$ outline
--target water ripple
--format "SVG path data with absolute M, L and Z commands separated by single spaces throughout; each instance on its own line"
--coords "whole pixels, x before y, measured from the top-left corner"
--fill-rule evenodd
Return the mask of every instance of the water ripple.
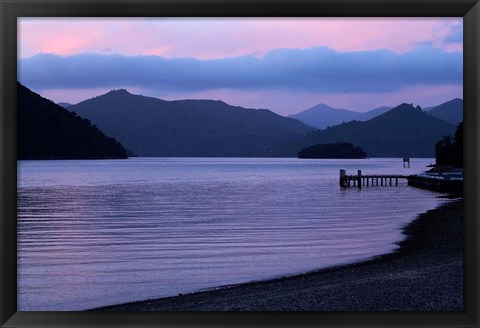
M 404 182 L 397 187 L 352 189 L 345 190 L 338 187 L 338 168 L 361 169 L 365 172 L 405 174 L 399 159 L 373 159 L 361 161 L 304 161 L 293 159 L 149 159 L 137 158 L 123 161 L 19 161 L 18 213 L 18 310 L 77 310 L 118 303 L 172 295 L 207 288 L 303 272 L 317 268 L 355 261 L 390 251 L 396 247 L 395 242 L 402 238 L 400 229 L 419 213 L 437 206 L 440 202 L 433 193 L 408 187 Z M 414 160 L 408 174 L 423 170 L 432 160 Z

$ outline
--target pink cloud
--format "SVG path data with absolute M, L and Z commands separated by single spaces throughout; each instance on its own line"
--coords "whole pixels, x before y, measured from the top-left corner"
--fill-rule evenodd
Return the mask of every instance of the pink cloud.
M 462 50 L 462 42 L 445 42 L 446 38 L 463 22 L 461 18 L 264 18 L 109 18 L 20 18 L 18 25 L 19 57 L 23 58 L 32 56 L 40 52 L 67 55 L 89 52 L 107 54 L 117 53 L 129 56 L 140 55 L 160 55 L 168 58 L 181 57 L 195 57 L 201 59 L 208 59 L 252 55 L 260 57 L 272 49 L 283 48 L 298 48 L 302 49 L 320 46 L 326 46 L 339 51 L 359 51 L 385 49 L 401 53 L 425 44 L 451 51 Z M 190 93 L 165 93 L 160 90 L 147 90 L 122 86 L 133 93 L 149 95 L 169 100 L 191 98 L 221 99 L 233 105 L 257 108 L 268 108 L 282 115 L 294 114 L 320 103 L 325 103 L 334 107 L 365 111 L 382 105 L 395 106 L 403 102 L 412 102 L 423 107 L 437 104 L 462 95 L 462 86 L 418 86 L 389 93 L 316 94 L 305 92 L 292 92 L 224 90 Z M 42 95 L 57 102 L 64 101 L 75 103 L 108 92 L 111 87 L 76 90 L 41 90 Z
M 67 24 L 62 24 L 54 19 L 50 19 L 46 22 L 39 18 L 25 20 L 21 19 L 18 25 L 18 35 L 19 53 L 20 57 L 25 57 L 41 52 L 46 53 L 71 54 L 79 52 L 84 52 L 91 44 L 99 41 L 99 35 L 102 27 L 94 24 L 85 24 L 81 21 L 73 19 Z
M 117 53 L 127 55 L 154 54 L 169 57 L 194 57 L 203 59 L 253 55 L 260 56 L 274 48 L 306 48 L 324 45 L 340 51 L 369 50 L 384 48 L 397 52 L 405 52 L 421 44 L 427 43 L 450 50 L 461 50 L 461 44 L 447 44 L 443 41 L 454 26 L 462 22 L 461 18 L 223 18 L 121 18 L 20 18 L 19 23 L 19 53 L 22 58 L 31 56 L 39 52 L 48 52 L 64 55 L 69 55 L 84 52 L 107 53 Z

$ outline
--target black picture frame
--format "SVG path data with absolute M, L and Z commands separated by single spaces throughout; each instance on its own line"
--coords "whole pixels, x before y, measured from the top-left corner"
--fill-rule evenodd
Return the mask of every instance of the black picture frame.
M 478 0 L 324 0 L 243 0 L 109 0 L 0 0 L 1 42 L 0 47 L 0 99 L 1 103 L 0 118 L 0 207 L 1 211 L 0 230 L 0 327 L 185 327 L 190 326 L 219 327 L 247 326 L 254 327 L 332 327 L 402 327 L 406 326 L 437 327 L 479 327 L 479 226 L 479 205 L 480 186 L 478 182 L 480 167 L 479 157 L 480 137 L 479 97 L 480 89 L 480 5 Z M 464 312 L 418 313 L 413 312 L 379 313 L 317 312 L 219 312 L 117 313 L 95 312 L 17 312 L 16 307 L 16 191 L 17 164 L 16 159 L 16 109 L 17 17 L 124 17 L 128 16 L 139 17 L 169 16 L 176 17 L 318 17 L 464 17 L 464 138 L 465 142 L 464 173 L 465 234 L 464 279 L 464 306 Z

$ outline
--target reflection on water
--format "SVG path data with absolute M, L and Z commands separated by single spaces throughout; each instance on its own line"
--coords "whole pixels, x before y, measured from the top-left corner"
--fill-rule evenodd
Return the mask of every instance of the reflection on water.
M 336 160 L 257 159 L 137 158 L 126 160 L 84 161 L 19 161 L 18 194 L 18 310 L 79 310 L 119 303 L 173 295 L 205 288 L 298 273 L 323 267 L 355 261 L 390 251 L 402 237 L 400 229 L 419 213 L 435 207 L 441 202 L 434 193 L 409 187 L 402 181 L 398 187 L 380 187 L 341 189 L 338 185 L 338 170 L 343 167 L 352 173 L 361 168 L 364 174 L 374 173 L 413 174 L 422 171 L 432 159 L 412 160 L 412 168 L 404 170 L 401 159 Z

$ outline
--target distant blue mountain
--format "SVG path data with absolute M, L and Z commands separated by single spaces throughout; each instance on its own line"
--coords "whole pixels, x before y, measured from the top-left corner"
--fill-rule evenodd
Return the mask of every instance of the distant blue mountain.
M 294 118 L 310 126 L 320 129 L 324 129 L 329 126 L 333 126 L 339 124 L 343 122 L 347 122 L 351 121 L 355 119 L 359 116 L 359 112 L 350 111 L 350 110 L 334 108 L 329 106 L 325 104 L 319 104 L 311 108 L 301 112 L 297 114 L 289 115 L 290 118 Z
M 325 104 L 319 104 L 297 114 L 290 115 L 289 117 L 297 119 L 306 124 L 315 128 L 322 129 L 355 120 L 360 121 L 366 121 L 383 114 L 392 109 L 392 107 L 383 106 L 363 113 L 361 113 L 345 109 L 340 109 L 331 107 Z M 463 99 L 456 98 L 436 106 L 432 106 L 422 109 L 435 117 L 455 125 L 463 121 Z
M 58 105 L 64 108 L 67 108 L 73 105 L 73 104 L 66 102 L 60 102 L 56 105 Z
M 463 99 L 456 98 L 451 100 L 434 107 L 427 112 L 435 117 L 443 120 L 452 124 L 457 125 L 463 120 Z
M 350 110 L 334 108 L 324 104 L 318 104 L 318 105 L 294 115 L 290 115 L 289 117 L 297 119 L 306 124 L 319 129 L 324 129 L 330 126 L 334 126 L 345 122 L 349 122 L 354 120 L 365 121 L 382 114 L 391 109 L 391 107 L 387 107 L 385 106 L 374 109 L 364 113 L 355 112 Z
M 273 152 L 273 156 L 294 156 L 303 149 L 312 145 L 344 142 L 348 142 L 362 148 L 369 157 L 434 157 L 435 145 L 439 139 L 446 135 L 453 135 L 455 126 L 443 120 L 434 117 L 425 112 L 419 107 L 414 107 L 410 104 L 402 104 L 384 113 L 364 122 L 356 120 L 313 132 L 302 138 L 293 142 L 280 145 Z
M 358 118 L 357 116 L 356 120 L 363 121 L 367 121 L 373 118 L 383 114 L 387 112 L 392 109 L 392 107 L 384 106 L 371 110 L 364 113 L 359 113 Z

